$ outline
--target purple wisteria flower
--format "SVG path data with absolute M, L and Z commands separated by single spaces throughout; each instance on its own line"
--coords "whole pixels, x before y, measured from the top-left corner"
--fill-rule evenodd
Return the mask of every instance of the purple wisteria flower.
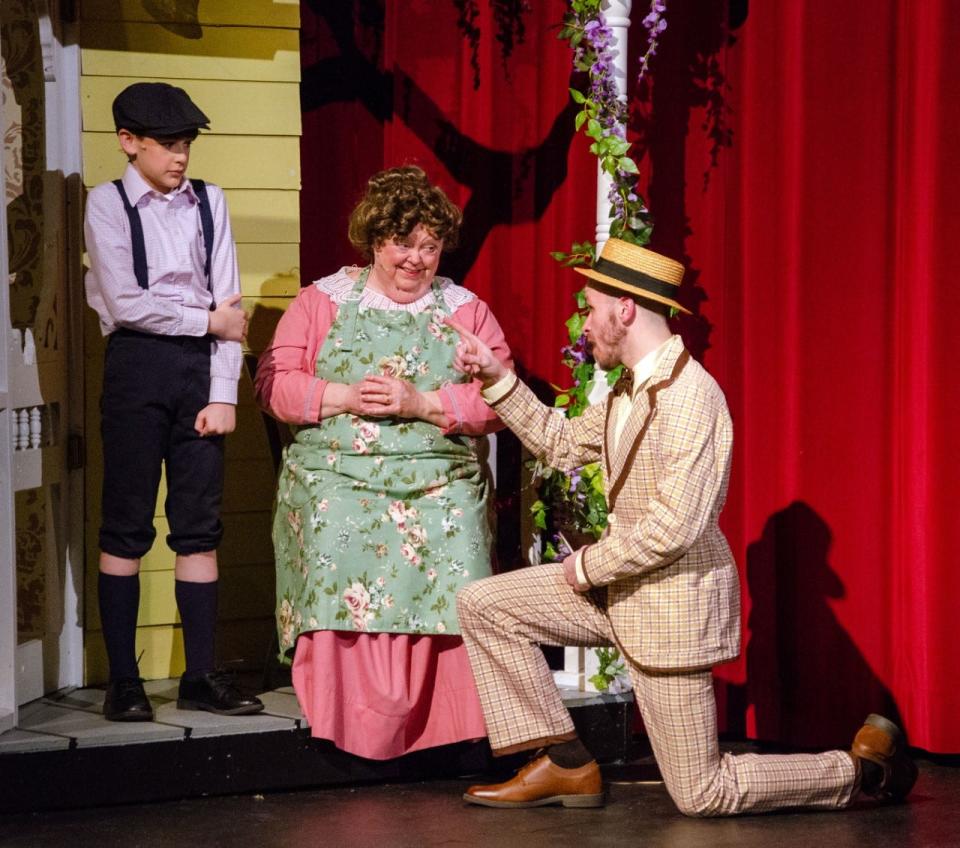
M 598 53 L 606 51 L 613 41 L 613 32 L 607 24 L 602 14 L 598 14 L 596 18 L 590 20 L 584 27 L 584 37 L 589 43 L 592 48 Z
M 563 359 L 573 364 L 578 364 L 586 360 L 586 352 L 581 348 L 573 346 L 565 346 L 561 348 L 561 354 Z
M 656 53 L 658 43 L 657 38 L 667 29 L 667 22 L 664 16 L 666 9 L 666 0 L 652 0 L 649 13 L 643 18 L 642 24 L 646 28 L 648 35 L 647 49 L 640 59 L 641 68 L 638 77 L 638 81 L 643 78 L 649 68 L 650 60 Z
M 565 543 L 562 536 L 559 534 L 553 534 L 553 543 L 558 555 L 561 559 L 565 559 L 572 551 Z

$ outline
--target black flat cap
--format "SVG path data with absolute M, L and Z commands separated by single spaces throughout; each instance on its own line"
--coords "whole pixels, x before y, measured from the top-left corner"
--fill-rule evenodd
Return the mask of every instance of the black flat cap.
M 171 137 L 209 127 L 209 119 L 193 102 L 183 89 L 161 82 L 141 82 L 127 86 L 114 100 L 112 107 L 116 130 L 125 129 L 134 134 L 155 137 Z

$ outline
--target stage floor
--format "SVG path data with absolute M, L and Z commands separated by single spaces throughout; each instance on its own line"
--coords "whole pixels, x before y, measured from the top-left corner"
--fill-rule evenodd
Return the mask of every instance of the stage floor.
M 350 757 L 327 743 L 311 740 L 291 689 L 285 687 L 261 695 L 268 708 L 260 716 L 227 718 L 175 709 L 177 680 L 147 683 L 158 719 L 152 723 L 116 724 L 102 720 L 102 690 L 91 688 L 63 692 L 23 708 L 18 729 L 0 735 L 0 810 L 0 846 L 130 848 L 177 845 L 287 847 L 295 845 L 389 848 L 447 846 L 523 847 L 641 845 L 645 848 L 826 848 L 861 848 L 880 844 L 902 848 L 954 848 L 960 845 L 960 766 L 956 759 L 920 759 L 921 776 L 909 804 L 880 808 L 865 802 L 848 811 L 783 813 L 726 820 L 692 820 L 679 815 L 659 780 L 651 758 L 603 766 L 610 799 L 605 810 L 491 810 L 463 804 L 461 794 L 475 778 L 458 776 L 508 765 L 467 747 L 380 763 Z M 564 693 L 582 735 L 597 745 L 629 730 L 626 698 Z M 731 742 L 724 749 L 751 750 L 751 746 Z
M 922 760 L 920 779 L 909 804 L 881 808 L 866 803 L 846 811 L 782 813 L 722 820 L 694 820 L 680 816 L 660 783 L 617 780 L 623 768 L 605 768 L 610 783 L 608 807 L 600 810 L 566 810 L 555 808 L 510 811 L 479 808 L 464 804 L 460 798 L 468 779 L 247 795 L 36 814 L 17 814 L 0 817 L 0 845 L 28 848 L 95 847 L 158 848 L 174 845 L 287 848 L 291 845 L 372 848 L 432 848 L 442 846 L 516 848 L 640 846 L 651 848 L 859 848 L 866 846 L 895 846 L 899 848 L 946 848 L 960 845 L 960 769 Z

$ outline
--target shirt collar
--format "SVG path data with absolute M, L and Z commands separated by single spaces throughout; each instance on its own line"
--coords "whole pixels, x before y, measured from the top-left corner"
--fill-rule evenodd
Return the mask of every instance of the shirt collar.
M 631 395 L 635 396 L 640 387 L 653 375 L 665 350 L 674 337 L 672 336 L 655 349 L 649 352 L 638 362 L 632 367 L 633 375 L 633 383 Z
M 145 180 L 132 163 L 128 163 L 122 178 L 122 182 L 130 204 L 135 207 L 144 196 L 150 194 L 162 199 L 171 200 L 185 191 L 191 198 L 196 199 L 190 179 L 184 178 L 179 186 L 165 195 L 152 188 Z

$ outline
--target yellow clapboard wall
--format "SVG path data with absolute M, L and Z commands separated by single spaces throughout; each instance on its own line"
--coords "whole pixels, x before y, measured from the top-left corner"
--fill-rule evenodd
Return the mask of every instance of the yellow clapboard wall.
M 224 189 L 237 248 L 245 308 L 252 314 L 247 348 L 255 354 L 263 350 L 283 309 L 299 289 L 299 140 L 301 129 L 299 98 L 299 0 L 205 0 L 198 4 L 157 4 L 139 0 L 85 0 L 80 6 L 84 183 L 88 188 L 121 175 L 127 161 L 119 148 L 112 121 L 111 101 L 122 88 L 136 81 L 167 81 L 185 88 L 212 122 L 193 147 L 189 174 L 216 183 Z M 237 431 L 228 438 L 223 517 L 225 536 L 219 552 L 221 586 L 218 643 L 218 661 L 259 667 L 268 653 L 273 625 L 274 566 L 269 522 L 276 478 L 261 415 L 254 403 L 248 374 L 241 377 Z M 96 590 L 102 473 L 99 415 L 104 345 L 94 312 L 86 310 L 85 361 L 87 463 L 86 476 L 86 678 L 90 684 L 106 680 L 107 664 L 101 636 Z M 157 540 L 142 562 L 140 615 L 137 642 L 141 672 L 147 679 L 177 676 L 183 669 L 183 643 L 174 597 L 173 555 L 164 542 L 169 527 L 162 511 L 167 488 L 162 482 L 156 517 Z

